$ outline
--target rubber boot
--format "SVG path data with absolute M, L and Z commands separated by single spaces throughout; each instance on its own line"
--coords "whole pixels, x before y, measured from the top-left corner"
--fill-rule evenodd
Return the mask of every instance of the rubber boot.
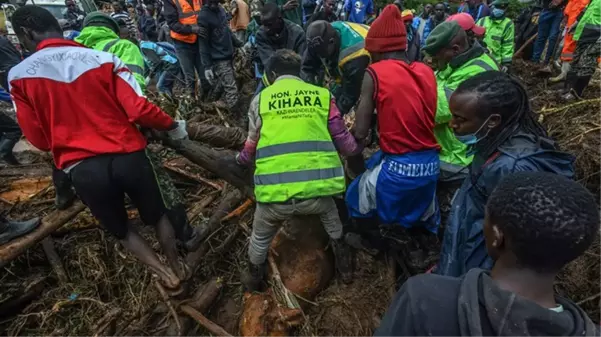
M 345 243 L 343 238 L 335 240 L 332 240 L 332 246 L 335 258 L 335 262 L 337 270 L 340 274 L 343 283 L 348 284 L 352 282 L 353 278 L 353 272 L 352 253 L 350 247 Z
M 0 141 L 0 165 L 20 165 L 19 161 L 17 160 L 12 152 L 13 147 L 18 141 L 18 139 L 12 139 L 3 137 Z
M 559 82 L 565 79 L 566 79 L 568 73 L 571 67 L 571 64 L 567 62 L 563 62 L 561 66 L 561 71 L 559 75 L 555 77 L 550 78 L 549 81 L 554 83 Z
M 37 228 L 40 222 L 40 219 L 36 217 L 29 220 L 23 221 L 11 221 L 3 217 L 0 220 L 0 246 L 14 239 L 24 235 L 32 231 Z
M 52 177 L 55 188 L 55 206 L 58 210 L 62 210 L 66 209 L 72 205 L 75 198 L 75 192 L 74 192 L 68 175 L 63 171 L 53 167 Z
M 249 260 L 247 269 L 242 272 L 241 279 L 242 284 L 245 286 L 246 290 L 250 292 L 254 292 L 261 291 L 263 283 L 265 276 L 265 263 L 258 265 L 253 264 Z

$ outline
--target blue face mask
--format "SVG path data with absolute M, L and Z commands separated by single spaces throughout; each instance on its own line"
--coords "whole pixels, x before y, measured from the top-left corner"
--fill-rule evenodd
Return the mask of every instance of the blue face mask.
M 493 8 L 491 14 L 492 17 L 497 18 L 503 17 L 505 14 L 505 10 L 497 8 Z
M 490 127 L 486 129 L 486 133 L 481 137 L 478 137 L 478 135 L 483 128 L 487 125 L 489 120 L 494 116 L 500 116 L 496 114 L 489 116 L 489 117 L 476 132 L 470 134 L 462 135 L 456 135 L 455 133 L 455 136 L 458 140 L 464 144 L 469 146 L 477 144 L 480 141 L 485 138 L 486 138 L 490 131 Z

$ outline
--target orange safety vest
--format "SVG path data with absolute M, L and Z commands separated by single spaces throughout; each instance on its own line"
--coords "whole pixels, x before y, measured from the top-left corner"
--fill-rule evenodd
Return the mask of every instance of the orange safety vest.
M 197 20 L 202 4 L 202 0 L 192 0 L 193 6 L 186 0 L 174 0 L 178 13 L 179 19 L 179 23 L 186 25 L 194 25 L 198 24 Z M 171 30 L 169 35 L 174 39 L 188 43 L 195 43 L 197 39 L 197 34 L 181 34 Z
M 591 0 L 569 0 L 569 1 L 564 11 L 565 16 L 567 17 L 566 28 L 574 24 L 582 11 L 586 8 L 590 1 Z M 564 38 L 564 42 L 560 59 L 564 62 L 572 62 L 576 48 L 576 41 L 573 40 L 573 33 L 566 33 Z
M 233 17 L 230 22 L 230 26 L 231 30 L 235 32 L 241 30 L 246 30 L 247 27 L 250 21 L 250 14 L 248 5 L 242 0 L 235 0 L 237 8 L 236 13 Z

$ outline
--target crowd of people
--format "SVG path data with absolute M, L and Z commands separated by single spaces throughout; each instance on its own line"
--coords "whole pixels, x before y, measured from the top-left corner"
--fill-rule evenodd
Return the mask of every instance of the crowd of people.
M 219 0 L 165 0 L 161 3 L 133 5 L 113 2 L 112 13 L 95 12 L 84 15 L 68 0 L 63 23 L 42 7 L 27 5 L 18 9 L 10 20 L 27 57 L 23 57 L 5 38 L 0 38 L 2 83 L 15 106 L 18 124 L 1 114 L 0 157 L 6 165 L 19 164 L 11 150 L 22 134 L 35 147 L 52 153 L 57 209 L 68 208 L 77 194 L 107 231 L 153 271 L 172 295 L 184 291 L 181 283 L 191 275 L 176 249 L 177 240 L 191 252 L 210 234 L 189 225 L 181 196 L 147 146 L 144 129 L 162 130 L 173 140 L 187 139 L 186 120 L 176 120 L 144 97 L 151 79 L 156 76 L 161 97 L 188 107 L 204 101 L 221 101 L 249 133 L 243 148 L 237 155 L 218 159 L 221 168 L 243 175 L 252 170 L 256 207 L 248 251 L 248 267 L 240 277 L 247 291 L 263 291 L 269 245 L 285 220 L 295 215 L 317 214 L 330 238 L 341 281 L 353 282 L 352 248 L 379 247 L 385 231 L 402 231 L 422 242 L 421 249 L 429 251 L 442 234 L 440 261 L 425 275 L 413 277 L 403 285 L 378 329 L 378 335 L 530 335 L 598 335 L 598 328 L 576 304 L 554 294 L 553 279 L 563 266 L 585 252 L 599 231 L 599 211 L 593 195 L 573 180 L 575 157 L 560 150 L 533 113 L 526 88 L 512 74 L 515 26 L 507 14 L 508 0 L 469 0 L 452 15 L 448 4 L 425 5 L 418 15 L 397 0 L 377 13 L 372 0 L 354 2 L 279 0 L 232 1 L 224 7 Z M 582 6 L 582 0 L 577 1 L 581 12 L 567 29 L 565 48 L 576 48 L 566 76 L 566 100 L 580 97 L 598 63 L 601 26 L 601 0 Z M 531 62 L 544 71 L 555 50 L 556 19 L 565 4 L 558 0 L 544 1 Z M 248 111 L 243 111 L 232 61 L 237 52 L 252 57 L 257 87 Z M 128 195 L 146 225 L 154 226 L 167 263 L 163 263 L 147 242 L 127 222 L 124 194 Z M 35 229 L 38 221 L 4 221 L 0 244 Z M 443 234 L 437 188 L 457 189 Z M 363 150 L 376 142 L 380 149 L 364 161 Z M 343 117 L 354 111 L 353 127 L 348 130 Z M 174 84 L 180 79 L 183 95 L 174 95 Z M 76 33 L 67 37 L 64 20 Z

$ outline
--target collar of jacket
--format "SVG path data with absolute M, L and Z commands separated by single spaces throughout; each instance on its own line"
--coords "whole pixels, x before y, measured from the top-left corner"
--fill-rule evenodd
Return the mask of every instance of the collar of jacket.
M 76 42 L 69 40 L 61 38 L 50 38 L 44 40 L 37 45 L 36 50 L 37 51 L 38 51 L 45 48 L 56 47 L 70 46 L 81 47 L 85 47 L 80 44 Z
M 479 43 L 475 43 L 474 45 L 465 52 L 456 56 L 449 62 L 449 66 L 453 69 L 459 68 L 469 61 L 478 57 L 485 53 L 484 49 Z

